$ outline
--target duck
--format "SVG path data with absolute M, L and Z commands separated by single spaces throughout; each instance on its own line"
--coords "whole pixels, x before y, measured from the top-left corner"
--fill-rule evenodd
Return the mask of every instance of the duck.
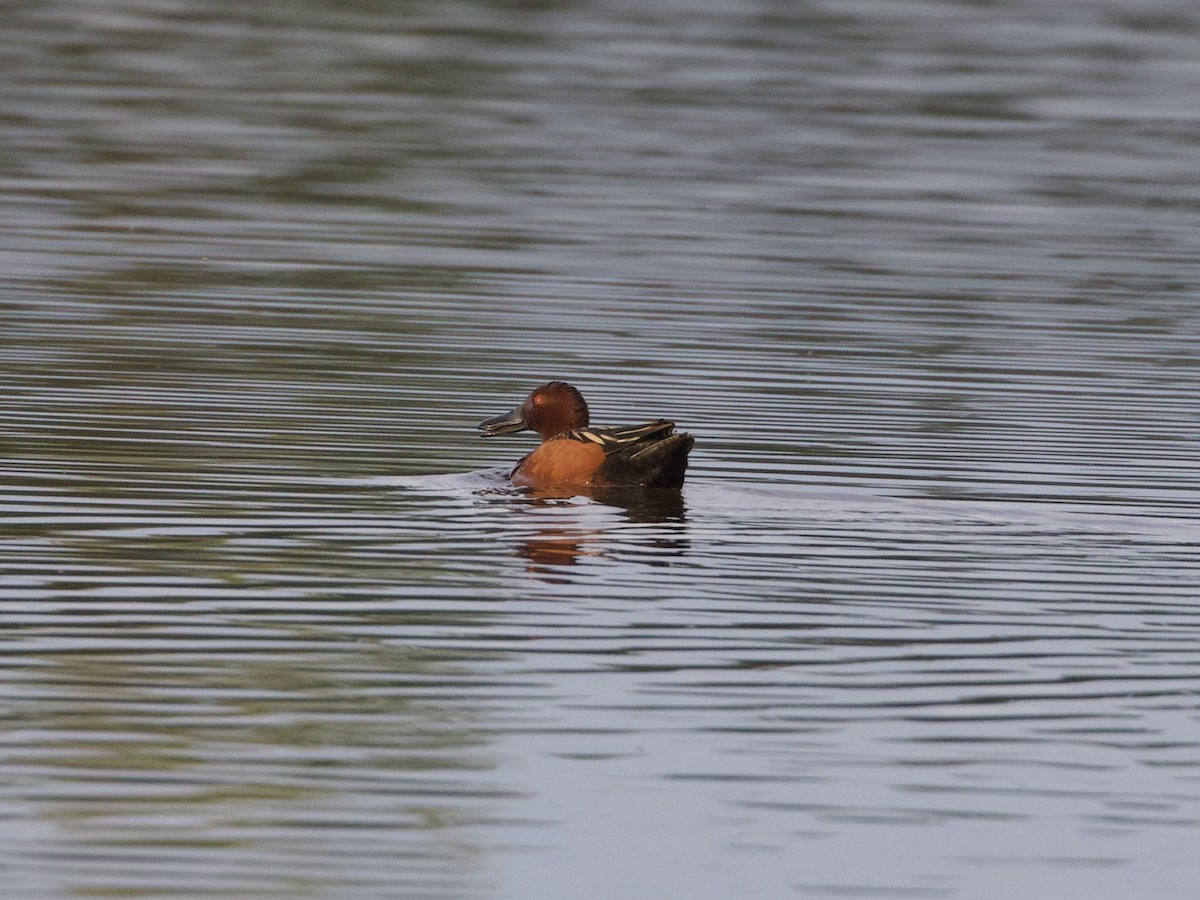
M 564 381 L 552 381 L 533 389 L 522 403 L 509 412 L 487 419 L 477 425 L 482 436 L 487 438 L 530 430 L 539 434 L 542 443 L 518 462 L 508 475 L 514 486 L 536 490 L 593 487 L 635 487 L 678 489 L 683 485 L 689 454 L 695 442 L 688 432 L 675 432 L 675 422 L 664 419 L 620 427 L 590 427 L 589 407 L 578 389 Z

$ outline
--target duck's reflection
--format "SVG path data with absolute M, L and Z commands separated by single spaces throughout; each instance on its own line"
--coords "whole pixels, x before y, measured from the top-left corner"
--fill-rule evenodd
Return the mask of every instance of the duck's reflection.
M 635 557 L 639 563 L 654 566 L 668 566 L 688 549 L 686 508 L 681 491 L 672 489 L 625 488 L 574 489 L 567 491 L 538 491 L 525 494 L 531 513 L 552 512 L 553 520 L 540 527 L 536 533 L 517 545 L 517 552 L 529 562 L 528 572 L 550 581 L 563 581 L 563 570 L 585 559 L 616 556 Z

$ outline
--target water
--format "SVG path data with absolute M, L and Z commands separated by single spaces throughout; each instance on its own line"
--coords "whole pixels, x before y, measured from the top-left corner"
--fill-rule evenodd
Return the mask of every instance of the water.
M 14 6 L 3 14 L 0 183 L 0 415 L 0 715 L 0 860 L 6 897 L 909 898 L 1186 898 L 1194 893 L 1200 801 L 1200 485 L 1197 122 L 1200 117 L 1199 13 L 1187 2 L 952 3 L 604 3 L 246 4 L 148 1 Z M 681 496 L 538 500 L 508 491 L 501 475 L 530 445 L 520 438 L 479 441 L 472 427 L 550 377 L 579 384 L 601 425 L 669 415 L 698 438 Z

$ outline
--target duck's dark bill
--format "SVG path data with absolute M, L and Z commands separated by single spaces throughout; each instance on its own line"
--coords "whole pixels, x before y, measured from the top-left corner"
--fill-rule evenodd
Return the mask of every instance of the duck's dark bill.
M 484 437 L 506 434 L 521 431 L 527 427 L 519 407 L 511 411 L 485 420 L 477 426 Z

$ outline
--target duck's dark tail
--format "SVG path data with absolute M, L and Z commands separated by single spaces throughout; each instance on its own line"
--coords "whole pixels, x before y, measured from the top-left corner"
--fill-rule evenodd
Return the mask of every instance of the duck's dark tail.
M 648 487 L 677 488 L 682 486 L 687 465 L 687 457 L 694 444 L 694 438 L 688 433 L 677 433 L 655 440 L 644 440 L 610 454 L 598 474 L 601 480 L 612 484 L 641 485 Z

